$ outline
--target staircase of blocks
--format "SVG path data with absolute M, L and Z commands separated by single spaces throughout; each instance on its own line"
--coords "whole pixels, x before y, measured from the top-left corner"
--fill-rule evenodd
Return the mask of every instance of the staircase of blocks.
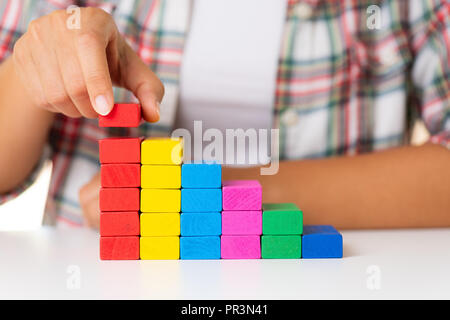
M 164 138 L 145 139 L 129 137 L 103 139 L 99 141 L 99 155 L 101 167 L 100 212 L 100 260 L 150 260 L 247 259 L 286 259 L 343 258 L 343 237 L 332 225 L 303 225 L 303 213 L 294 203 L 262 203 L 262 185 L 256 180 L 222 181 L 222 166 L 214 163 L 183 163 L 183 143 L 182 139 Z M 138 127 L 141 120 L 141 109 L 139 104 L 116 104 L 108 116 L 99 116 L 100 127 Z

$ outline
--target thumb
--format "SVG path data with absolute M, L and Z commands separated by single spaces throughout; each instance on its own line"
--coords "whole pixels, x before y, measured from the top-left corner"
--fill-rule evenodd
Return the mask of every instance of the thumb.
M 164 95 L 164 87 L 161 81 L 130 47 L 126 43 L 125 54 L 125 59 L 126 63 L 124 66 L 122 74 L 122 78 L 125 88 L 133 92 L 142 105 L 143 118 L 149 122 L 155 122 L 159 120 L 160 116 L 160 103 Z

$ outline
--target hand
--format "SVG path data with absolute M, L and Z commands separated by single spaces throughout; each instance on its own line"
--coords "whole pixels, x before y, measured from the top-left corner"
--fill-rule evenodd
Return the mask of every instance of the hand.
M 15 44 L 13 55 L 14 68 L 23 86 L 28 93 L 33 105 L 54 112 L 59 112 L 70 117 L 79 117 L 96 118 L 98 114 L 105 115 L 111 111 L 114 101 L 112 86 L 116 85 L 132 91 L 142 105 L 143 116 L 146 121 L 154 122 L 159 120 L 159 104 L 164 94 L 164 88 L 160 80 L 138 56 L 119 33 L 112 17 L 101 9 L 83 7 L 80 11 L 81 28 L 72 30 L 65 25 L 69 15 L 63 10 L 59 10 L 31 22 L 27 31 Z
M 98 229 L 100 222 L 99 194 L 100 188 L 100 173 L 97 173 L 91 180 L 91 181 L 82 187 L 79 192 L 79 199 L 83 214 L 85 225 L 92 228 Z

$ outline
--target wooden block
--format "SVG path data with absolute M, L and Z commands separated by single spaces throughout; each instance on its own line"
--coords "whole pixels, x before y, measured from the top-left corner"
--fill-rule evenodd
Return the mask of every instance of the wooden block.
M 179 189 L 181 186 L 181 166 L 175 165 L 143 165 L 141 169 L 141 188 L 150 188 L 157 189 L 168 188 Z
M 260 236 L 221 236 L 221 259 L 260 259 L 261 257 Z
M 142 213 L 140 217 L 142 222 L 140 223 L 141 229 L 141 236 L 180 236 L 180 213 Z
M 141 157 L 141 138 L 107 138 L 99 140 L 99 158 L 101 164 L 114 163 L 140 163 Z
M 262 235 L 262 211 L 222 211 L 222 235 Z
M 140 197 L 138 188 L 101 188 L 99 193 L 100 209 L 101 212 L 112 211 L 139 211 L 139 207 Z
M 141 189 L 141 212 L 151 213 L 156 212 L 156 213 L 171 212 L 180 212 L 181 192 L 179 189 Z
M 140 258 L 143 260 L 175 260 L 179 259 L 179 237 L 174 236 L 172 237 L 140 237 Z
M 192 237 L 180 237 L 180 259 L 185 260 L 195 260 L 208 259 L 210 260 L 215 259 L 220 259 L 221 255 L 220 244 L 220 236 L 196 236 Z
M 258 180 L 231 180 L 229 181 L 223 181 L 223 186 L 222 190 L 223 194 L 223 210 L 261 210 L 262 200 L 262 188 Z
M 331 225 L 305 225 L 302 240 L 302 258 L 308 259 L 309 258 L 342 258 L 343 254 L 343 239 L 341 234 Z
M 281 236 L 263 235 L 261 238 L 261 243 L 262 259 L 301 259 L 301 236 L 297 235 L 285 235 Z
M 222 193 L 221 189 L 181 189 L 181 212 L 220 212 L 222 209 Z
M 103 164 L 100 171 L 101 175 L 101 186 L 105 188 L 107 187 L 109 188 L 113 187 L 117 188 L 128 187 L 140 187 L 141 179 L 141 164 Z
M 121 236 L 119 237 L 100 237 L 100 260 L 139 260 L 139 236 Z
M 303 213 L 295 204 L 291 203 L 280 203 L 276 204 L 263 204 L 263 235 L 301 235 L 303 231 Z
M 190 164 L 183 164 L 182 167 L 181 174 L 182 188 L 221 188 L 222 182 L 222 168 L 220 164 L 197 164 L 194 163 Z
M 183 151 L 183 143 L 181 138 L 151 138 L 143 141 L 141 147 L 141 164 L 164 165 L 179 165 L 182 163 Z
M 201 212 L 187 212 L 181 214 L 181 236 L 217 236 L 221 235 L 221 228 L 222 230 L 221 221 L 221 214 L 218 212 L 209 212 L 205 213 Z
M 140 232 L 140 227 L 139 214 L 136 210 L 132 212 L 101 212 L 100 217 L 100 236 L 138 236 Z
M 109 114 L 105 116 L 99 115 L 99 127 L 139 127 L 141 120 L 141 106 L 138 104 L 115 104 L 112 110 Z

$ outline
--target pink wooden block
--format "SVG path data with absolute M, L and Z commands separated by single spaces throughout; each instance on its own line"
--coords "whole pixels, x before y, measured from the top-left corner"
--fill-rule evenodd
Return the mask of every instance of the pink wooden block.
M 221 259 L 260 259 L 261 255 L 260 236 L 221 236 Z
M 227 181 L 223 181 L 222 195 L 223 201 L 223 210 L 261 210 L 262 204 L 262 188 L 260 183 L 256 180 L 231 180 Z
M 222 235 L 262 235 L 262 211 L 222 211 Z

